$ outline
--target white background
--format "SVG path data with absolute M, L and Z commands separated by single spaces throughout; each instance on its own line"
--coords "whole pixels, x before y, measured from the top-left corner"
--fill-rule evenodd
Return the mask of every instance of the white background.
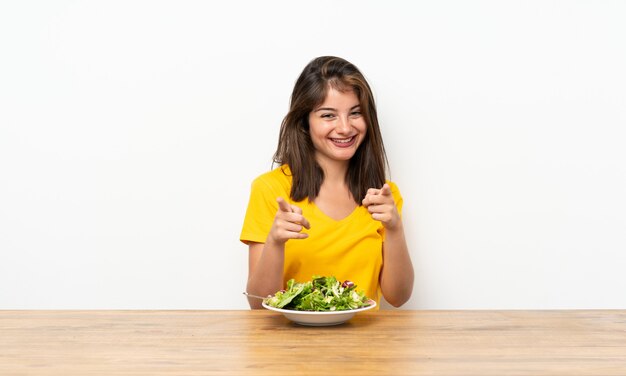
M 337 55 L 352 61 L 364 72 L 375 92 L 393 179 L 404 194 L 406 231 L 416 273 L 413 297 L 404 307 L 413 309 L 626 308 L 626 147 L 626 3 L 615 1 L 464 1 L 395 2 L 369 1 L 249 1 L 220 2 L 186 1 L 13 1 L 0 4 L 0 308 L 223 309 L 247 309 L 243 293 L 247 272 L 247 249 L 238 239 L 252 178 L 270 169 L 281 119 L 286 113 L 292 86 L 303 67 L 317 55 Z

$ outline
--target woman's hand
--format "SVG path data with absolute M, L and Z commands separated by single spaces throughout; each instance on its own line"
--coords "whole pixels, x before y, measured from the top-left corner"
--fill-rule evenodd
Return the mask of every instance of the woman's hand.
M 304 239 L 308 237 L 308 234 L 300 232 L 304 229 L 302 228 L 310 229 L 310 225 L 307 219 L 302 214 L 302 209 L 294 205 L 291 205 L 285 201 L 282 197 L 278 197 L 277 200 L 279 208 L 275 216 L 273 224 L 268 235 L 268 241 L 272 241 L 276 244 L 281 245 L 290 239 Z
M 387 230 L 395 229 L 401 221 L 395 202 L 392 195 L 390 186 L 385 183 L 381 189 L 370 188 L 362 202 L 363 206 L 366 207 L 371 214 L 373 219 L 380 221 Z

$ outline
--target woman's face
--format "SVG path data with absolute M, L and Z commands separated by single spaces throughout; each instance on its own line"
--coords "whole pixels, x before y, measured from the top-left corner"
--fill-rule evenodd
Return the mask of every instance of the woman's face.
M 309 131 L 315 150 L 316 159 L 322 166 L 328 163 L 334 163 L 338 161 L 347 161 L 352 158 L 365 137 L 367 130 L 367 126 L 364 118 L 361 113 L 359 100 L 354 91 L 338 91 L 331 87 L 323 103 L 312 110 L 309 116 Z

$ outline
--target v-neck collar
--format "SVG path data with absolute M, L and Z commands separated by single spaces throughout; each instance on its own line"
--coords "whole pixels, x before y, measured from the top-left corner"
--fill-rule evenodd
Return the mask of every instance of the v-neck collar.
M 334 223 L 342 223 L 348 220 L 357 213 L 357 212 L 361 206 L 357 205 L 352 212 L 351 212 L 346 216 L 340 219 L 336 219 L 329 216 L 316 205 L 314 201 L 309 203 L 311 205 L 314 210 L 314 212 L 328 220 L 333 222 Z

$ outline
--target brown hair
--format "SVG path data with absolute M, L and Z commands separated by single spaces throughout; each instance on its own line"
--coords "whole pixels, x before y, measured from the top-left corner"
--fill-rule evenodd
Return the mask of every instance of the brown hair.
M 290 109 L 281 124 L 278 146 L 273 158 L 274 163 L 288 165 L 292 175 L 292 185 L 290 196 L 295 201 L 301 201 L 307 198 L 311 201 L 317 197 L 324 177 L 323 171 L 314 157 L 315 150 L 309 132 L 308 118 L 311 111 L 325 100 L 329 87 L 342 91 L 352 90 L 359 99 L 362 115 L 367 125 L 367 130 L 364 140 L 350 160 L 346 180 L 350 191 L 357 204 L 361 203 L 369 188 L 380 188 L 385 182 L 385 169 L 388 164 L 378 121 L 375 103 L 372 92 L 365 78 L 356 66 L 341 58 L 330 56 L 322 56 L 311 61 L 303 70 L 296 82 L 291 96 Z

